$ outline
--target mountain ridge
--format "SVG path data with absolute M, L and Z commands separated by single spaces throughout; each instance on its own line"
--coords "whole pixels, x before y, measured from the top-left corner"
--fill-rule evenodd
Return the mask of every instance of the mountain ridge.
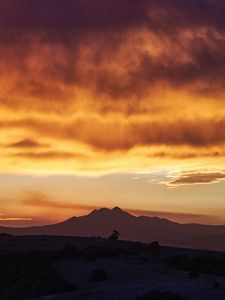
M 125 211 L 118 207 L 114 207 L 113 209 L 103 208 L 97 209 L 84 216 L 74 217 L 58 223 L 50 225 L 26 227 L 24 228 L 0 227 L 0 232 L 9 233 L 15 235 L 48 235 L 71 236 L 99 236 L 106 238 L 110 235 L 113 230 L 118 230 L 121 234 L 121 238 L 125 240 L 130 240 L 144 242 L 150 242 L 157 239 L 163 245 L 202 249 L 221 250 L 225 249 L 225 225 L 181 224 L 163 218 L 143 216 L 135 216 Z

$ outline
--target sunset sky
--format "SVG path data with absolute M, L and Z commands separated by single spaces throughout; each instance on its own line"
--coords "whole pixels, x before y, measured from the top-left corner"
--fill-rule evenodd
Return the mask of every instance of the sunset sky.
M 0 216 L 0 225 L 13 226 L 26 226 L 58 222 L 72 216 L 86 214 L 95 208 L 119 206 L 136 215 L 146 215 L 163 217 L 183 223 L 225 224 L 225 0 L 37 0 L 0 0 Z

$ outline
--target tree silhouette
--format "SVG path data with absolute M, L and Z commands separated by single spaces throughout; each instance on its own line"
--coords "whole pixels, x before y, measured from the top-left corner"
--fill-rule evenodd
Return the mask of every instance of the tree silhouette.
M 120 233 L 116 230 L 112 231 L 114 232 L 109 236 L 109 239 L 116 240 L 118 240 Z

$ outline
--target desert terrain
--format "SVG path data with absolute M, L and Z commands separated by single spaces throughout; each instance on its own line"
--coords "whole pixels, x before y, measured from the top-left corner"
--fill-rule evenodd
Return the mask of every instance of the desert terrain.
M 0 241 L 0 264 L 1 270 L 0 275 L 1 279 L 0 299 L 31 299 L 42 300 L 65 299 L 130 299 L 157 299 L 155 298 L 140 298 L 152 291 L 168 291 L 181 298 L 176 299 L 197 300 L 225 300 L 225 252 L 220 252 L 186 249 L 161 246 L 157 242 L 149 243 L 132 242 L 119 240 L 110 240 L 105 238 L 95 237 L 90 238 L 84 237 L 30 236 L 1 236 Z

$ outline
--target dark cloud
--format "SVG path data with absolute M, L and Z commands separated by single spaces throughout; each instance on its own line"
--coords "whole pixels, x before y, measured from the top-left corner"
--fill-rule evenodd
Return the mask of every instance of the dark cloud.
M 181 176 L 177 178 L 173 181 L 168 184 L 171 186 L 189 185 L 194 184 L 204 184 L 215 183 L 225 179 L 225 173 L 223 172 L 199 172 L 197 173 L 186 173 L 179 175 Z
M 66 92 L 59 83 L 81 87 L 91 87 L 93 93 L 101 94 L 110 96 L 112 101 L 121 98 L 128 102 L 131 96 L 138 98 L 149 93 L 150 88 L 160 81 L 173 86 L 185 86 L 200 81 L 207 86 L 210 82 L 211 90 L 215 91 L 223 88 L 225 81 L 225 44 L 224 33 L 225 23 L 224 19 L 225 6 L 223 2 L 203 0 L 162 0 L 158 1 L 138 0 L 125 0 L 119 3 L 112 0 L 79 0 L 75 1 L 67 0 L 63 1 L 59 0 L 21 1 L 12 0 L 7 4 L 1 4 L 0 36 L 2 40 L 0 52 L 7 63 L 6 70 L 17 68 L 23 74 L 15 85 L 13 90 L 22 89 L 26 97 L 30 95 L 42 98 L 42 102 L 50 102 L 53 106 L 56 101 L 71 102 L 71 95 Z M 145 49 L 139 48 L 138 40 L 132 39 L 132 35 L 144 29 L 156 37 L 165 50 L 157 59 Z M 119 65 L 117 54 L 122 47 L 127 47 L 127 42 L 137 57 L 137 62 L 131 57 L 123 74 L 118 74 L 114 68 L 104 67 L 109 60 Z M 33 67 L 28 63 L 35 51 L 36 58 L 39 56 L 40 63 L 38 68 Z M 179 62 L 179 57 L 185 53 L 191 58 L 187 61 Z M 91 49 L 90 53 L 84 57 L 84 48 Z M 82 60 L 90 66 L 84 71 Z M 7 102 L 12 104 L 12 100 L 3 99 L 2 103 Z M 151 46 L 155 41 L 149 40 Z M 25 104 L 31 106 L 28 100 Z M 198 92 L 203 91 L 199 87 Z M 38 107 L 38 103 L 32 105 Z M 48 82 L 52 79 L 53 83 Z
M 202 25 L 209 24 L 215 26 L 219 26 L 225 23 L 223 13 L 220 9 L 224 7 L 224 2 L 203 0 L 183 0 L 182 2 L 178 0 L 155 0 L 151 1 L 145 0 L 124 0 L 119 3 L 113 0 L 79 0 L 75 1 L 71 0 L 40 0 L 37 2 L 34 0 L 21 0 L 19 3 L 15 0 L 10 0 L 0 5 L 1 16 L 1 24 L 13 27 L 17 27 L 22 30 L 27 31 L 46 29 L 52 29 L 59 32 L 64 31 L 70 32 L 70 30 L 76 32 L 82 30 L 105 30 L 123 28 L 129 26 L 149 25 L 155 29 L 167 31 L 169 27 L 178 27 L 178 22 L 180 26 Z
M 73 160 L 72 159 L 76 160 L 78 159 L 82 161 L 83 160 L 87 159 L 87 156 L 84 155 L 79 153 L 75 153 L 63 151 L 43 151 L 41 152 L 18 152 L 11 154 L 10 153 L 10 157 L 24 158 L 34 160 L 50 160 L 69 159 Z
M 44 144 L 43 144 L 31 139 L 23 139 L 25 140 L 21 140 L 17 142 L 6 145 L 6 147 L 13 148 L 34 148 L 45 147 L 48 145 Z

